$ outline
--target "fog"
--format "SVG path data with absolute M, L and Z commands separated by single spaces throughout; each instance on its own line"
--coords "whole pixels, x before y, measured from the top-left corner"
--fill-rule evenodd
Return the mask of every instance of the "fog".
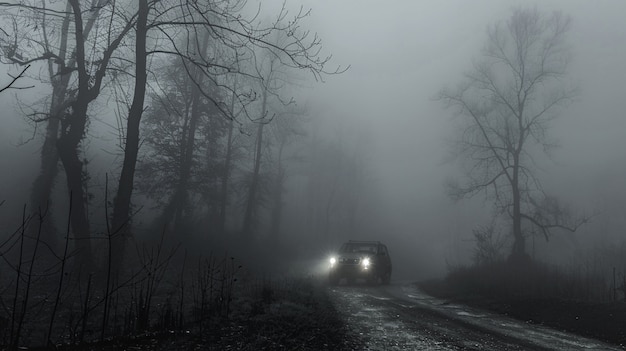
M 624 87 L 626 80 L 626 24 L 623 17 L 626 7 L 624 1 L 541 1 L 532 5 L 527 1 L 396 1 L 388 3 L 366 0 L 288 1 L 288 8 L 294 12 L 301 6 L 312 10 L 301 26 L 322 38 L 322 55 L 332 55 L 331 66 L 350 67 L 343 73 L 323 76 L 323 81 L 316 81 L 304 72 L 298 74 L 298 83 L 290 88 L 298 106 L 307 108 L 304 136 L 288 148 L 287 176 L 281 234 L 291 259 L 312 262 L 325 259 L 332 249 L 348 239 L 380 240 L 389 246 L 397 279 L 422 279 L 444 275 L 449 267 L 471 263 L 474 245 L 471 229 L 490 223 L 492 206 L 482 195 L 455 202 L 446 195 L 445 180 L 463 175 L 451 154 L 450 142 L 455 136 L 454 113 L 434 98 L 441 89 L 457 86 L 485 46 L 487 25 L 506 20 L 515 6 L 535 6 L 541 12 L 561 11 L 573 20 L 566 39 L 572 53 L 566 83 L 580 87 L 578 96 L 553 122 L 547 132 L 560 144 L 548 157 L 537 153 L 538 174 L 547 192 L 559 197 L 572 211 L 596 215 L 575 233 L 557 230 L 547 243 L 541 235 L 528 240 L 529 251 L 536 259 L 564 263 L 611 248 L 626 248 L 623 234 L 626 227 L 626 125 Z M 7 91 L 0 96 L 2 123 L 0 131 L 0 201 L 6 200 L 0 209 L 2 236 L 19 227 L 22 206 L 29 201 L 30 189 L 38 171 L 43 128 L 27 123 L 23 116 L 28 106 L 46 98 L 50 88 L 34 79 L 45 74 L 43 67 L 34 66 L 20 85 L 34 85 L 33 89 Z M 119 175 L 121 161 L 112 96 L 105 92 L 93 104 L 86 142 L 81 145 L 89 164 L 92 212 L 102 211 L 105 174 Z M 329 167 L 312 173 L 313 151 L 323 159 L 322 145 L 330 145 L 360 166 L 353 168 L 359 181 L 339 185 L 353 201 L 354 224 L 344 224 L 340 207 L 331 208 L 325 223 L 313 224 L 314 211 L 321 211 L 323 200 L 313 203 L 311 194 L 325 195 L 321 190 L 311 190 L 311 179 L 317 178 L 321 189 L 331 186 L 334 173 L 344 161 L 316 163 Z M 134 205 L 146 205 L 137 222 L 147 226 L 161 212 L 139 192 L 134 193 Z M 56 180 L 55 195 L 59 209 L 67 204 L 65 180 Z M 2 65 L 0 86 L 9 80 L 5 73 L 15 74 L 20 67 Z M 250 129 L 236 136 L 253 144 L 256 137 Z M 220 237 L 220 248 L 233 252 L 230 239 Z M 257 225 L 268 230 L 269 209 Z M 228 222 L 233 233 L 238 231 L 237 217 Z M 103 224 L 94 219 L 94 230 L 102 230 Z M 274 7 L 263 4 L 263 10 L 272 13 Z M 263 243 L 265 234 L 256 239 Z M 241 207 L 231 213 L 241 213 Z
M 312 25 L 324 39 L 325 46 L 337 61 L 352 64 L 349 71 L 315 87 L 312 99 L 322 110 L 329 123 L 349 129 L 367 128 L 374 151 L 370 159 L 384 198 L 379 208 L 385 225 L 380 230 L 381 240 L 392 241 L 403 257 L 415 260 L 412 269 L 422 270 L 424 265 L 439 273 L 443 272 L 447 263 L 454 265 L 469 260 L 472 244 L 471 228 L 489 222 L 490 207 L 481 194 L 470 200 L 455 202 L 446 197 L 443 180 L 458 173 L 459 169 L 450 160 L 449 140 L 454 137 L 451 123 L 454 113 L 443 108 L 441 102 L 433 99 L 441 88 L 456 86 L 478 57 L 486 39 L 486 25 L 508 18 L 512 8 L 519 6 L 535 6 L 542 11 L 561 11 L 573 19 L 568 39 L 572 54 L 568 77 L 580 90 L 577 100 L 561 113 L 549 130 L 560 146 L 549 157 L 543 157 L 539 174 L 547 190 L 561 198 L 576 211 L 600 214 L 575 233 L 558 232 L 547 244 L 543 238 L 536 238 L 534 249 L 541 259 L 568 262 L 599 248 L 623 245 L 626 161 L 624 132 L 626 128 L 624 92 L 626 47 L 619 44 L 626 36 L 626 28 L 620 15 L 626 8 L 623 2 L 545 1 L 532 5 L 525 1 L 494 1 L 398 2 L 383 5 L 373 1 L 344 1 L 340 3 L 323 1 L 314 3 Z

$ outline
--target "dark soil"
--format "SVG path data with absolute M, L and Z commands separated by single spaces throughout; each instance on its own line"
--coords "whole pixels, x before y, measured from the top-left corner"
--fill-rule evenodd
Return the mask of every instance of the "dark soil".
M 595 303 L 557 299 L 524 298 L 520 299 L 511 298 L 505 299 L 499 299 L 477 295 L 469 296 L 465 294 L 459 294 L 447 286 L 444 281 L 430 281 L 417 284 L 423 291 L 430 295 L 441 298 L 449 299 L 456 302 L 488 310 L 505 315 L 530 323 L 544 325 L 556 329 L 600 340 L 626 348 L 626 302 Z
M 97 343 L 87 343 L 80 345 L 56 345 L 41 349 L 76 350 L 238 350 L 349 350 L 362 349 L 364 345 L 347 327 L 329 297 L 325 285 L 314 279 L 300 279 L 287 284 L 271 284 L 248 296 L 241 297 L 236 303 L 236 307 L 228 319 L 217 319 L 189 325 L 184 330 L 149 332 L 131 337 L 120 337 Z M 557 329 L 601 340 L 624 347 L 626 343 L 626 303 L 591 303 L 554 299 L 497 299 L 458 293 L 441 281 L 429 281 L 418 284 L 422 290 L 433 296 L 489 310 L 527 322 L 545 325 Z
M 56 350 L 217 350 L 348 350 L 361 349 L 363 345 L 350 333 L 327 295 L 326 288 L 321 282 L 306 281 L 295 286 L 287 287 L 279 286 L 264 291 L 258 298 L 241 300 L 231 318 L 202 323 L 189 326 L 189 330 L 147 333 L 133 337 L 117 338 L 102 342 L 79 345 L 55 345 Z

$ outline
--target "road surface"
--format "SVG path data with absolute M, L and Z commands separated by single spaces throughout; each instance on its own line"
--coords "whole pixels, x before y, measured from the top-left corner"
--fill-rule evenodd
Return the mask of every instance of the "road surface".
M 364 345 L 366 350 L 562 350 L 623 350 L 615 346 L 598 341 L 536 325 L 529 324 L 500 315 L 456 304 L 429 296 L 419 290 L 414 284 L 397 283 L 388 286 L 344 285 L 329 288 L 330 294 L 352 333 L 357 336 Z

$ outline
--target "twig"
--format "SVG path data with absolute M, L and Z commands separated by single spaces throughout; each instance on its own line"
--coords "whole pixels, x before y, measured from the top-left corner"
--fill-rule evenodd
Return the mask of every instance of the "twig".
M 19 283 L 21 279 L 21 269 L 23 258 L 23 253 L 24 239 L 25 229 L 27 224 L 26 211 L 26 204 L 23 208 L 22 224 L 20 230 L 21 235 L 20 244 L 20 249 L 18 257 L 18 262 L 16 272 L 17 275 L 16 280 L 15 294 L 13 300 L 13 304 L 11 322 L 11 329 L 10 336 L 11 344 L 14 349 L 17 349 L 19 342 L 19 338 L 20 334 L 19 325 L 17 330 L 15 330 L 15 325 L 17 309 L 17 303 L 19 291 Z
M 20 90 L 27 89 L 34 87 L 34 84 L 33 86 L 21 87 L 15 87 L 13 86 L 16 82 L 19 79 L 23 77 L 26 71 L 30 66 L 30 64 L 29 63 L 17 76 L 13 76 L 9 75 L 12 79 L 12 80 L 9 84 L 4 87 L 0 88 L 0 93 L 4 92 L 5 90 L 12 89 Z M 0 205 L 4 202 L 5 201 L 3 201 Z
M 105 219 L 107 232 L 108 250 L 108 254 L 107 275 L 105 291 L 104 300 L 104 308 L 102 321 L 101 330 L 100 340 L 103 341 L 106 327 L 108 314 L 110 295 L 110 284 L 112 264 L 112 244 L 110 226 L 108 218 L 108 173 L 105 173 Z
M 22 303 L 22 310 L 20 316 L 17 332 L 18 338 L 21 331 L 26 313 L 30 293 L 31 283 L 32 283 L 33 269 L 36 259 L 36 255 L 38 250 L 44 219 L 47 212 L 47 207 L 45 212 L 42 213 L 41 208 L 39 208 L 39 222 L 37 235 L 35 245 L 33 251 L 28 273 L 27 277 L 26 288 L 25 294 Z M 18 346 L 17 344 L 14 346 Z
M 47 335 L 48 343 L 51 343 L 50 337 L 51 339 L 53 325 L 60 299 L 65 273 L 65 268 L 67 260 L 68 254 L 69 241 L 71 221 L 72 207 L 72 193 L 70 190 L 69 203 L 69 210 L 68 214 L 67 223 L 66 236 L 64 252 L 61 261 L 61 269 L 59 277 L 59 281 L 57 289 L 57 292 L 52 312 Z

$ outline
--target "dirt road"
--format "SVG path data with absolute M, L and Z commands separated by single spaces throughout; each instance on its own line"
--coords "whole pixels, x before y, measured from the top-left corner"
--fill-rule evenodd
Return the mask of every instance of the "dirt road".
M 341 286 L 329 288 L 329 293 L 353 334 L 358 337 L 367 350 L 622 350 L 621 348 L 598 341 L 523 322 L 492 313 L 455 304 L 428 296 L 420 291 L 415 285 L 407 283 L 397 283 L 387 286 L 369 286 L 363 285 Z

